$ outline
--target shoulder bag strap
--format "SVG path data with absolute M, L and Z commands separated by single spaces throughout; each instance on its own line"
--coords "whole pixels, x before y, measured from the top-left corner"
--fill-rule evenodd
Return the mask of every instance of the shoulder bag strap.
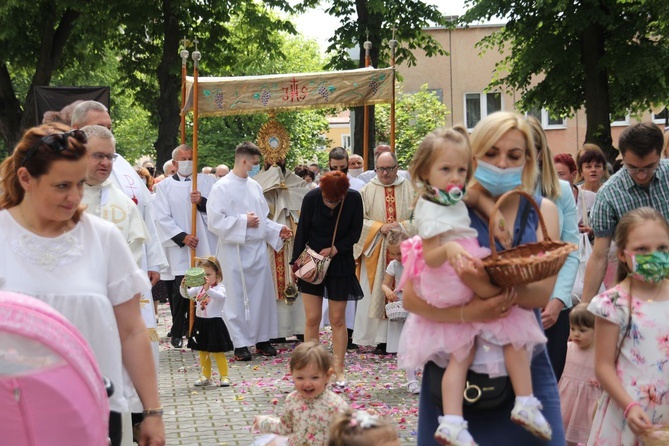
M 343 208 L 345 197 L 345 195 L 340 204 L 340 208 L 336 222 L 332 240 L 331 247 L 331 248 L 334 247 L 335 239 L 338 227 L 338 225 Z
M 520 223 L 519 231 L 515 238 L 514 238 L 512 246 L 515 247 L 519 245 L 525 229 L 529 216 L 531 208 L 532 207 L 529 202 L 521 197 L 522 202 L 523 206 Z
M 579 193 L 578 194 L 578 199 L 580 202 L 581 207 L 582 205 L 582 217 L 583 225 L 589 227 L 590 225 L 585 194 L 581 188 L 578 188 Z

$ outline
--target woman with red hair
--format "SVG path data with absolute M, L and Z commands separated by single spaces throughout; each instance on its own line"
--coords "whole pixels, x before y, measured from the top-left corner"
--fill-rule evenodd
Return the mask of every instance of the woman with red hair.
M 332 259 L 324 281 L 316 285 L 297 279 L 298 288 L 302 295 L 306 316 L 305 341 L 319 342 L 319 331 L 322 314 L 322 303 L 324 296 L 329 302 L 329 318 L 332 330 L 335 377 L 336 384 L 341 387 L 347 384 L 344 372 L 344 360 L 348 337 L 345 321 L 345 311 L 347 302 L 351 300 L 360 300 L 364 295 L 355 273 L 355 261 L 353 255 L 353 245 L 359 241 L 363 225 L 363 206 L 360 194 L 349 188 L 349 179 L 344 172 L 334 171 L 321 176 L 319 187 L 308 192 L 303 201 L 293 249 L 292 266 L 307 246 L 325 256 L 330 256 Z M 338 225 L 337 219 L 341 209 Z M 333 241 L 336 226 L 336 235 Z

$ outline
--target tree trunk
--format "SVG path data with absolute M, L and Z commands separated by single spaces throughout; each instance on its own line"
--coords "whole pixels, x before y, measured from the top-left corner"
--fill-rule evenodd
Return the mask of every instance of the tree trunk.
M 22 112 L 20 104 L 13 87 L 11 79 L 6 63 L 3 63 L 0 67 L 0 134 L 8 151 L 8 154 L 12 152 L 21 135 L 21 129 L 20 124 L 22 116 Z
M 605 55 L 605 41 L 604 30 L 600 25 L 593 23 L 583 32 L 581 57 L 584 67 L 585 79 L 584 88 L 586 119 L 586 131 L 585 142 L 597 144 L 603 151 L 608 161 L 613 162 L 618 155 L 618 151 L 613 147 L 611 134 L 608 74 L 606 69 L 601 66 L 600 62 Z
M 157 69 L 157 74 L 160 92 L 158 102 L 158 115 L 159 119 L 158 130 L 158 137 L 154 145 L 157 155 L 157 165 L 161 166 L 171 158 L 171 154 L 178 141 L 180 118 L 179 98 L 181 90 L 180 68 L 181 64 L 179 53 L 180 38 L 179 21 L 173 9 L 171 0 L 163 0 L 164 36 L 163 52 L 160 63 Z

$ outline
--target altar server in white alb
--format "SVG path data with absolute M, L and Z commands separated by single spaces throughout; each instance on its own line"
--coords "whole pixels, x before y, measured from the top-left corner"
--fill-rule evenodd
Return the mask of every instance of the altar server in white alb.
M 189 302 L 179 294 L 179 286 L 187 269 L 191 268 L 190 257 L 190 249 L 195 249 L 197 257 L 204 257 L 215 251 L 216 237 L 208 231 L 205 217 L 207 198 L 216 179 L 213 175 L 197 174 L 197 190 L 192 191 L 193 159 L 193 149 L 186 145 L 180 145 L 174 149 L 171 157 L 178 173 L 156 184 L 154 206 L 158 230 L 169 264 L 168 274 L 175 277 L 171 304 L 173 309 L 172 339 L 171 343 L 174 348 L 182 347 L 182 337 L 185 333 Z M 196 221 L 196 235 L 193 234 L 192 223 L 192 203 L 197 204 Z
M 261 153 L 258 147 L 250 142 L 243 142 L 235 148 L 235 163 L 232 171 L 218 181 L 212 189 L 207 204 L 207 216 L 210 229 L 218 238 L 217 256 L 223 270 L 223 280 L 228 296 L 224 312 L 224 318 L 234 344 L 236 360 L 252 360 L 248 347 L 255 345 L 257 353 L 273 357 L 276 353 L 269 340 L 277 337 L 277 311 L 275 291 L 266 247 L 266 243 L 278 252 L 283 246 L 283 241 L 292 237 L 292 230 L 268 218 L 269 208 L 260 185 L 252 177 L 259 172 Z

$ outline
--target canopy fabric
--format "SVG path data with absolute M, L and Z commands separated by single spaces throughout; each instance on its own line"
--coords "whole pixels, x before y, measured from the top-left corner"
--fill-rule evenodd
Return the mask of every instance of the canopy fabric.
M 393 68 L 378 69 L 370 68 L 363 68 L 354 70 L 308 73 L 237 77 L 198 77 L 198 116 L 222 116 L 280 111 L 304 108 L 343 108 L 392 102 Z M 186 101 L 181 113 L 185 116 L 193 107 L 193 77 L 189 75 L 186 79 Z

